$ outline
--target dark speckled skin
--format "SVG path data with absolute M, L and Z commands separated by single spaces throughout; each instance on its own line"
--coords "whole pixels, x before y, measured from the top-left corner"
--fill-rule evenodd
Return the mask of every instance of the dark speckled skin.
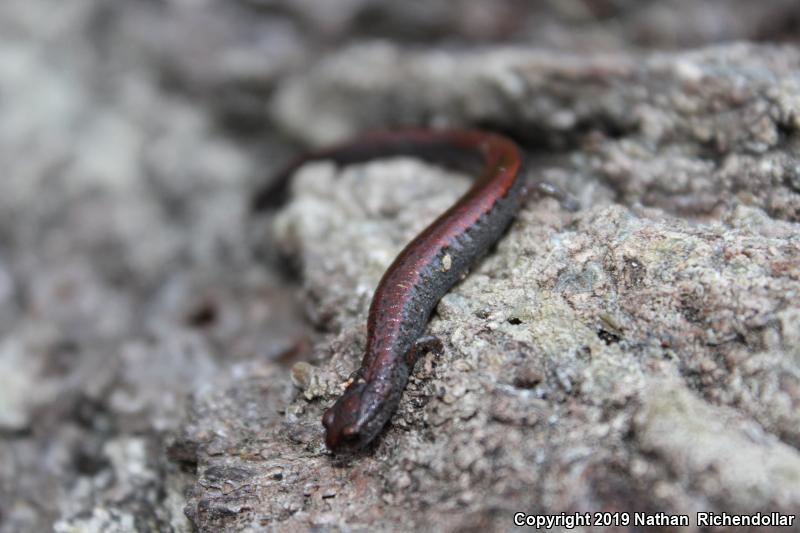
M 354 374 L 345 391 L 323 417 L 327 447 L 334 452 L 355 451 L 365 446 L 375 438 L 395 411 L 417 357 L 426 350 L 441 349 L 441 345 L 429 338 L 421 339 L 432 311 L 440 299 L 456 282 L 466 270 L 498 240 L 519 208 L 523 192 L 520 151 L 513 141 L 496 134 L 475 130 L 401 130 L 373 133 L 342 146 L 306 156 L 291 166 L 288 174 L 308 160 L 327 159 L 344 164 L 391 156 L 408 155 L 451 166 L 480 168 L 472 186 L 458 201 L 417 236 L 403 249 L 383 276 L 376 290 L 369 310 L 367 347 L 361 366 Z

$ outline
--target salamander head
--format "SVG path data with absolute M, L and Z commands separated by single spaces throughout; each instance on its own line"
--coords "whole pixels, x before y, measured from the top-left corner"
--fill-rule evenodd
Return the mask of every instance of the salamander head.
M 350 384 L 340 398 L 325 412 L 322 421 L 326 431 L 325 445 L 332 451 L 340 452 L 355 451 L 366 445 L 369 441 L 362 432 L 363 419 L 361 415 L 363 398 L 363 394 L 367 386 L 363 380 L 358 380 Z
M 324 414 L 322 422 L 326 430 L 326 446 L 332 451 L 339 453 L 355 452 L 364 447 L 375 438 L 391 415 L 392 409 L 384 402 L 376 401 L 379 396 L 373 388 L 362 379 L 358 379 L 349 385 L 340 398 Z

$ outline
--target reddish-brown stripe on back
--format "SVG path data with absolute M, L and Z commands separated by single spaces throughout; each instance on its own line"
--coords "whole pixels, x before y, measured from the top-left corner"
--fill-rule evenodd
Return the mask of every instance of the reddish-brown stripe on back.
M 500 237 L 519 207 L 522 194 L 521 154 L 514 142 L 504 136 L 477 130 L 441 130 L 410 129 L 372 133 L 346 144 L 305 156 L 288 167 L 273 187 L 259 197 L 257 202 L 265 205 L 271 202 L 285 184 L 292 172 L 308 160 L 329 159 L 341 164 L 349 164 L 382 157 L 405 155 L 459 167 L 471 162 L 480 169 L 472 187 L 452 206 L 417 236 L 404 248 L 384 274 L 374 294 L 369 313 L 367 348 L 360 367 L 342 395 L 323 416 L 327 447 L 336 452 L 357 450 L 372 441 L 395 411 L 416 358 L 423 350 L 440 344 L 427 339 L 421 340 L 431 312 L 440 299 L 472 264 Z

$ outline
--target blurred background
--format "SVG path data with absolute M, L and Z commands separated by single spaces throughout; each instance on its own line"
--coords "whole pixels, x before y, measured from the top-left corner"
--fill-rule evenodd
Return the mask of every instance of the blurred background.
M 553 0 L 537 2 L 522 0 L 102 0 L 3 0 L 0 4 L 0 526 L 0 531 L 71 531 L 77 522 L 86 530 L 191 530 L 183 511 L 185 483 L 192 475 L 164 454 L 168 435 L 181 427 L 188 398 L 252 361 L 286 366 L 306 356 L 319 334 L 307 324 L 290 267 L 279 263 L 269 242 L 269 217 L 249 211 L 252 198 L 273 172 L 309 143 L 284 127 L 274 95 L 317 63 L 349 46 L 385 40 L 407 49 L 459 49 L 499 44 L 581 53 L 638 54 L 650 50 L 675 50 L 738 40 L 791 43 L 799 39 L 800 5 L 796 0 Z

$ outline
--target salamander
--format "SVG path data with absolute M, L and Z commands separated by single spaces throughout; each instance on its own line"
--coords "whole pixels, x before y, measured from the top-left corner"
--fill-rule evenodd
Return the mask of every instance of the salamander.
M 331 160 L 340 165 L 362 162 L 378 158 L 406 155 L 451 167 L 471 169 L 475 176 L 472 186 L 448 209 L 405 246 L 383 275 L 374 293 L 368 313 L 366 350 L 360 366 L 351 377 L 343 393 L 322 417 L 327 447 L 334 452 L 351 452 L 363 448 L 377 436 L 396 410 L 416 360 L 427 351 L 442 352 L 442 342 L 424 334 L 430 315 L 441 298 L 462 276 L 501 236 L 519 209 L 526 191 L 522 175 L 522 155 L 517 145 L 507 137 L 486 131 L 453 129 L 447 130 L 409 129 L 371 133 L 347 143 L 307 155 L 291 164 L 275 182 L 277 187 L 283 187 L 289 176 L 301 165 L 312 160 Z M 262 207 L 279 196 L 275 187 L 261 195 L 257 201 Z

